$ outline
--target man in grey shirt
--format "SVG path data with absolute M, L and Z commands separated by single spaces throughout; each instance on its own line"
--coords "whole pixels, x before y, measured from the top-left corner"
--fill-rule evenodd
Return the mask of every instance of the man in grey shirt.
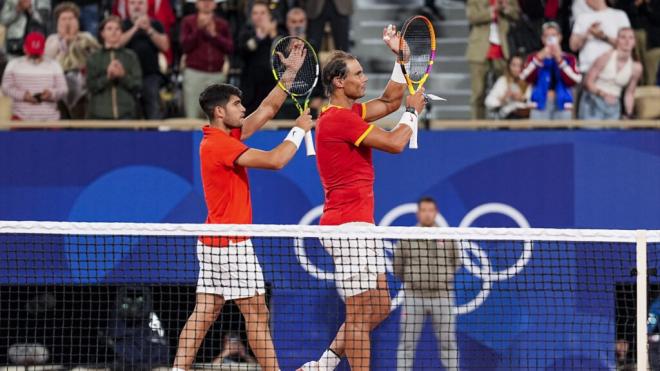
M 420 240 L 402 240 L 397 243 L 394 256 L 394 274 L 403 281 L 405 291 L 400 323 L 400 336 L 397 357 L 397 371 L 408 371 L 413 369 L 415 350 L 427 315 L 431 316 L 433 328 L 438 342 L 441 362 L 446 370 L 459 370 L 459 357 L 456 336 L 456 316 L 454 312 L 455 303 L 453 282 L 455 273 L 460 264 L 458 243 L 454 241 Z M 437 214 L 437 204 L 433 198 L 423 197 L 418 202 L 417 220 L 419 227 L 434 227 Z

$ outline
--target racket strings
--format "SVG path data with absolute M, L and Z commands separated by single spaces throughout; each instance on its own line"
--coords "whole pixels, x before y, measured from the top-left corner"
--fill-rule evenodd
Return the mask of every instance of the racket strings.
M 310 92 L 314 87 L 318 74 L 318 63 L 314 53 L 307 44 L 295 38 L 289 37 L 281 39 L 275 46 L 272 56 L 272 65 L 279 81 L 287 68 L 282 62 L 277 52 L 281 53 L 286 58 L 290 58 L 293 64 L 300 64 L 300 68 L 297 73 L 295 79 L 286 87 L 289 92 L 294 95 L 304 95 Z M 299 58 L 296 58 L 296 54 L 291 55 L 294 45 L 302 45 L 302 49 L 306 49 L 304 53 L 299 54 Z
M 410 78 L 414 82 L 419 82 L 426 73 L 431 60 L 432 44 L 432 33 L 425 21 L 418 19 L 414 19 L 407 24 L 402 35 L 404 40 L 403 45 L 404 55 L 409 56 L 407 61 L 405 61 L 405 66 Z

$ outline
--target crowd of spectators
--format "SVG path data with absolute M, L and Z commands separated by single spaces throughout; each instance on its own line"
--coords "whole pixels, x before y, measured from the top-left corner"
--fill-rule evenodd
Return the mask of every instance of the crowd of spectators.
M 223 0 L 189 0 L 180 2 L 168 0 L 0 0 L 0 49 L 6 68 L 0 71 L 3 94 L 12 99 L 12 120 L 100 119 L 142 119 L 156 120 L 174 116 L 203 118 L 198 102 L 199 93 L 210 83 L 230 82 L 240 86 L 244 94 L 243 101 L 249 114 L 275 85 L 270 68 L 270 48 L 275 39 L 288 35 L 307 37 L 314 46 L 320 47 L 326 23 L 332 31 L 335 48 L 349 50 L 349 17 L 353 10 L 353 0 Z M 308 13 L 314 20 L 313 24 L 308 22 Z
M 574 118 L 589 120 L 612 120 L 635 117 L 635 91 L 638 85 L 660 85 L 660 0 L 476 0 L 467 0 L 467 15 L 470 26 L 470 40 L 466 54 L 470 67 L 472 91 L 471 102 L 471 115 L 473 119 L 498 118 L 528 118 L 534 120 L 568 120 Z M 519 58 L 524 58 L 524 65 L 519 73 Z M 506 69 L 505 60 L 510 61 Z
M 349 50 L 350 16 L 353 12 L 354 0 L 74 0 L 0 0 L 0 44 L 6 67 L 4 77 L 0 68 L 3 93 L 12 99 L 12 116 L 14 120 L 99 119 L 158 119 L 181 116 L 203 118 L 197 103 L 199 92 L 210 83 L 229 82 L 240 86 L 248 113 L 254 110 L 275 84 L 270 71 L 270 47 L 275 39 L 288 35 L 305 36 L 318 51 L 324 45 L 322 36 L 329 25 L 334 49 Z M 660 0 L 465 0 L 470 32 L 466 51 L 471 83 L 471 118 L 485 118 L 550 120 L 561 119 L 613 119 L 635 117 L 634 96 L 637 85 L 659 85 L 660 45 Z M 319 88 L 312 106 L 319 106 L 322 93 Z M 424 2 L 438 13 L 432 0 Z

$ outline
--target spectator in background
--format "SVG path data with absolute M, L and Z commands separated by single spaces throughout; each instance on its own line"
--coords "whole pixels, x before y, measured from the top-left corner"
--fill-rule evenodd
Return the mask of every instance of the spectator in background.
M 25 56 L 13 59 L 8 64 L 5 70 L 2 82 L 3 93 L 13 99 L 12 118 L 16 120 L 27 120 L 38 121 L 59 120 L 60 114 L 57 108 L 57 101 L 67 94 L 67 86 L 62 69 L 57 62 L 49 58 L 44 57 L 45 41 L 45 36 L 37 32 L 31 32 L 25 37 L 24 52 Z
M 46 41 L 45 55 L 59 63 L 64 72 L 69 93 L 60 102 L 59 106 L 63 119 L 84 119 L 87 103 L 86 94 L 85 71 L 87 59 L 90 55 L 100 49 L 100 45 L 89 32 L 80 32 L 79 27 L 80 10 L 76 4 L 68 1 L 60 3 L 55 9 L 54 13 L 57 29 L 57 33 L 49 35 Z
M 647 44 L 646 52 L 644 62 L 646 83 L 650 85 L 657 84 L 659 80 L 657 75 L 657 71 L 660 71 L 660 0 L 647 0 L 646 6 L 648 21 L 646 26 Z
M 0 13 L 0 23 L 5 26 L 5 49 L 9 59 L 15 58 L 23 55 L 24 38 L 29 33 L 34 31 L 38 32 L 45 33 L 44 19 L 33 2 L 33 0 L 4 0 L 4 4 Z M 48 4 L 48 8 L 50 8 L 50 0 L 45 0 Z
M 616 43 L 617 34 L 618 30 L 624 27 L 630 27 L 630 23 L 627 16 L 623 11 L 611 8 L 606 4 L 605 0 L 586 0 L 588 5 L 593 9 L 594 12 L 579 14 L 576 19 L 569 42 L 571 50 L 579 54 L 579 68 L 582 73 L 587 73 L 596 59 L 606 52 L 611 51 Z
M 624 339 L 618 339 L 616 342 L 615 352 L 616 350 L 616 371 L 635 371 L 636 369 L 635 363 L 628 357 L 629 350 L 630 346 L 628 341 Z
M 87 63 L 87 87 L 90 94 L 87 116 L 91 119 L 137 119 L 137 107 L 136 94 L 140 91 L 142 82 L 142 74 L 137 55 L 131 50 L 121 46 L 122 31 L 120 18 L 116 16 L 110 16 L 103 21 L 100 26 L 99 35 L 103 48 L 89 57 Z
M 635 44 L 635 35 L 631 27 L 619 29 L 615 49 L 602 55 L 594 62 L 585 79 L 585 90 L 584 95 L 580 102 L 579 118 L 589 120 L 618 120 L 621 116 L 621 106 L 620 101 L 625 88 L 625 94 L 623 98 L 624 108 L 624 118 L 631 118 L 634 112 L 634 93 L 643 70 L 641 64 L 633 60 L 632 54 Z
M 238 364 L 242 363 L 255 364 L 257 363 L 254 357 L 249 353 L 239 335 L 234 333 L 225 333 L 223 339 L 222 352 L 213 360 L 213 364 L 219 365 L 220 364 Z
M 271 45 L 278 36 L 277 22 L 272 18 L 267 1 L 255 1 L 251 9 L 251 23 L 241 32 L 237 49 L 243 63 L 241 74 L 240 88 L 243 93 L 242 102 L 246 109 L 246 116 L 254 111 L 275 85 L 275 81 L 271 71 L 270 52 Z
M 581 82 L 582 76 L 578 70 L 576 58 L 572 55 L 561 50 L 561 31 L 559 25 L 554 22 L 547 22 L 542 26 L 543 33 L 542 40 L 544 47 L 533 55 L 529 56 L 521 76 L 525 80 L 532 85 L 531 103 L 534 107 L 529 115 L 531 120 L 568 120 L 572 118 L 572 108 L 574 103 L 572 87 Z
M 320 50 L 326 22 L 330 22 L 335 49 L 349 52 L 350 46 L 349 41 L 350 17 L 353 12 L 353 0 L 307 0 L 305 3 L 305 10 L 309 19 L 309 27 L 307 35 L 310 44 L 318 51 Z
M 518 19 L 519 15 L 518 0 L 467 0 L 467 18 L 471 27 L 466 55 L 470 66 L 472 96 L 471 97 L 471 119 L 485 119 L 485 105 L 486 77 L 490 73 L 497 77 L 503 73 L 509 53 L 507 38 L 510 22 Z
M 636 41 L 633 53 L 635 60 L 639 61 L 644 65 L 646 56 L 647 42 L 647 37 L 646 30 L 649 22 L 647 6 L 648 0 L 612 0 L 610 3 L 613 8 L 619 9 L 625 12 L 634 31 Z M 640 85 L 645 83 L 645 79 L 643 75 Z
M 452 312 L 455 305 L 455 297 L 453 284 L 455 274 L 460 265 L 459 247 L 455 241 L 416 240 L 402 240 L 397 243 L 394 253 L 393 271 L 396 276 L 403 281 L 404 299 L 400 325 L 400 336 L 397 357 L 397 370 L 402 371 L 413 370 L 413 364 L 416 347 L 424 325 L 426 316 L 430 315 L 438 344 L 440 358 L 445 370 L 459 371 L 459 355 L 456 334 L 456 314 Z M 434 199 L 426 196 L 418 200 L 417 225 L 423 227 L 436 227 L 437 205 Z
M 520 55 L 515 55 L 508 59 L 507 70 L 504 75 L 500 76 L 486 98 L 485 104 L 488 109 L 494 112 L 497 118 L 504 119 L 518 119 L 527 118 L 529 115 L 527 100 L 528 94 L 528 87 L 526 81 L 520 78 L 524 61 Z
M 287 13 L 286 18 L 286 28 L 289 36 L 296 36 L 301 38 L 306 39 L 308 24 L 307 16 L 304 10 L 298 7 L 295 7 L 290 9 Z
M 183 84 L 185 113 L 187 118 L 201 118 L 203 113 L 198 102 L 199 95 L 207 85 L 225 83 L 226 77 L 223 71 L 225 56 L 233 52 L 233 42 L 228 23 L 223 19 L 214 15 L 216 4 L 214 0 L 196 0 L 197 13 L 186 16 L 182 21 L 181 28 L 181 46 L 185 55 L 185 68 L 183 72 L 184 79 Z
M 170 45 L 168 37 L 164 33 L 163 26 L 156 20 L 151 19 L 147 13 L 147 0 L 129 0 L 130 19 L 126 19 L 122 23 L 123 32 L 120 44 L 134 51 L 138 57 L 142 73 L 142 81 L 141 100 L 144 118 L 151 120 L 157 120 L 162 118 L 160 94 L 160 87 L 165 83 L 159 67 L 159 52 L 166 53 L 169 49 Z

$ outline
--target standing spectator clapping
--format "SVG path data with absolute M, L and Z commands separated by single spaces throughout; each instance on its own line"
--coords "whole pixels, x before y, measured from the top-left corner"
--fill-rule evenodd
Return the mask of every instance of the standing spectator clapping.
M 89 57 L 87 61 L 87 87 L 90 95 L 87 116 L 92 119 L 137 119 L 137 107 L 136 94 L 140 91 L 142 82 L 142 74 L 137 55 L 131 50 L 120 46 L 122 33 L 121 20 L 118 16 L 110 16 L 101 23 L 99 33 L 103 48 Z
M 55 8 L 54 12 L 57 29 L 57 33 L 49 35 L 46 41 L 45 55 L 59 63 L 63 70 L 67 81 L 68 93 L 61 102 L 60 108 L 63 118 L 72 119 L 84 119 L 87 102 L 86 95 L 85 71 L 87 59 L 90 55 L 100 49 L 100 45 L 90 33 L 80 31 L 79 25 L 80 10 L 76 4 L 67 1 L 61 3 Z
M 121 39 L 121 45 L 133 50 L 138 56 L 142 73 L 142 99 L 143 116 L 150 120 L 157 120 L 162 118 L 160 94 L 160 87 L 165 83 L 159 67 L 159 53 L 164 53 L 168 51 L 170 46 L 169 39 L 164 32 L 164 28 L 159 21 L 150 18 L 148 14 L 148 0 L 128 0 L 128 5 L 130 12 L 130 18 L 123 21 L 122 25 L 123 33 Z
M 33 0 L 5 0 L 0 13 L 0 23 L 5 26 L 5 48 L 9 59 L 23 55 L 24 38 L 31 32 L 38 32 L 45 33 L 44 19 L 33 3 Z
M 310 44 L 318 51 L 321 46 L 326 24 L 329 21 L 336 50 L 349 51 L 350 47 L 349 39 L 350 21 L 350 17 L 353 12 L 353 0 L 309 0 L 305 2 L 305 10 L 310 21 L 309 24 L 308 36 Z
M 184 79 L 183 83 L 185 112 L 187 118 L 200 118 L 203 114 L 198 102 L 198 97 L 207 85 L 225 83 L 226 77 L 223 71 L 223 66 L 225 62 L 225 57 L 233 52 L 233 42 L 227 21 L 215 15 L 216 4 L 214 0 L 196 0 L 197 13 L 186 16 L 183 20 L 181 26 L 181 44 L 185 57 L 185 68 L 183 72 Z

